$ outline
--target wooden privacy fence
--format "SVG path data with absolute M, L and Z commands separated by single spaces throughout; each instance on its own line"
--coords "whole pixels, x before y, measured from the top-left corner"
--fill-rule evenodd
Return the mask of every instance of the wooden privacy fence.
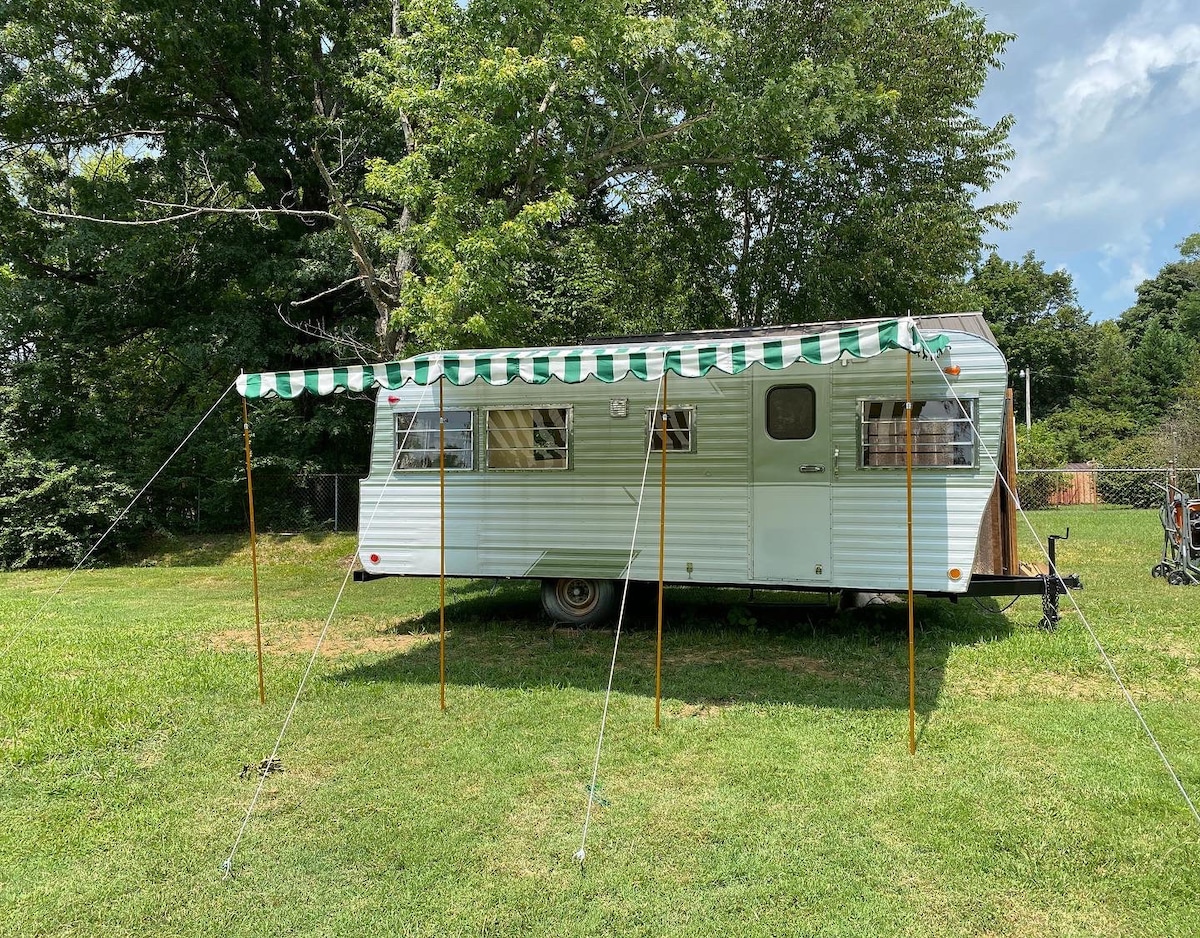
M 1076 464 L 1068 464 L 1060 479 L 1055 491 L 1051 493 L 1048 500 L 1051 506 L 1094 505 L 1100 502 L 1097 481 L 1096 467 Z

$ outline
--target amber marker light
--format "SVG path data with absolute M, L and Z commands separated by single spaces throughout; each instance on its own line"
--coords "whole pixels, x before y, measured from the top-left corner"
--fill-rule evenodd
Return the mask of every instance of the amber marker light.
M 962 575 L 962 571 L 958 568 L 951 568 L 948 573 L 950 579 L 956 581 L 960 579 Z
M 950 365 L 942 369 L 944 373 L 955 378 L 961 374 L 961 367 L 958 365 Z

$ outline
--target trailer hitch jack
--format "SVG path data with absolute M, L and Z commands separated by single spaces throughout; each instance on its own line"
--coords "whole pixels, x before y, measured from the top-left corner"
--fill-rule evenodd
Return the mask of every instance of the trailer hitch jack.
M 1040 627 L 1047 631 L 1055 631 L 1060 618 L 1059 607 L 1059 596 L 1067 591 L 1058 573 L 1056 563 L 1056 545 L 1058 540 L 1069 540 L 1069 525 L 1063 535 L 1049 535 L 1047 539 L 1048 549 L 1049 571 L 1045 579 L 1044 590 L 1042 600 L 1043 616 L 1040 622 Z

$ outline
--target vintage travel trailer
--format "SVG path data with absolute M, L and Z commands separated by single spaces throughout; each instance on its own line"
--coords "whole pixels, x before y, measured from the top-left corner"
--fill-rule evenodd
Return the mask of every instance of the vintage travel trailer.
M 1006 363 L 981 315 L 965 315 L 657 336 L 569 348 L 509 349 L 436 353 L 385 365 L 245 376 L 239 389 L 249 397 L 378 388 L 370 473 L 360 486 L 359 579 L 391 575 L 439 575 L 444 521 L 445 573 L 455 577 L 533 578 L 542 581 L 545 608 L 556 620 L 583 624 L 603 620 L 613 611 L 619 580 L 657 581 L 663 398 L 666 392 L 665 582 L 859 592 L 903 592 L 908 578 L 905 423 L 906 367 L 911 366 L 913 410 L 914 586 L 922 594 L 1059 593 L 1047 578 L 1015 577 L 993 557 L 997 472 L 991 457 L 1001 453 L 1006 421 Z

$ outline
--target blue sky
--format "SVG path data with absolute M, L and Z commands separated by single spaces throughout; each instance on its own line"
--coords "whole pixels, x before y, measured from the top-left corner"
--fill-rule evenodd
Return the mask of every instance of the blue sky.
M 1004 258 L 1017 261 L 1029 249 L 1050 268 L 1064 268 L 1072 274 L 1082 305 L 1095 319 L 1116 317 L 1136 300 L 1135 286 L 1179 255 L 1175 245 L 1200 229 L 1200 3 L 1193 0 L 967 0 L 987 18 L 989 29 L 1018 34 L 1004 55 L 1005 69 L 993 74 L 979 102 L 979 115 L 990 122 L 1009 112 L 1017 119 L 1010 139 L 1018 153 L 1005 177 L 987 194 L 988 201 L 1019 201 L 1021 206 L 1008 231 L 995 231 L 989 237 Z

